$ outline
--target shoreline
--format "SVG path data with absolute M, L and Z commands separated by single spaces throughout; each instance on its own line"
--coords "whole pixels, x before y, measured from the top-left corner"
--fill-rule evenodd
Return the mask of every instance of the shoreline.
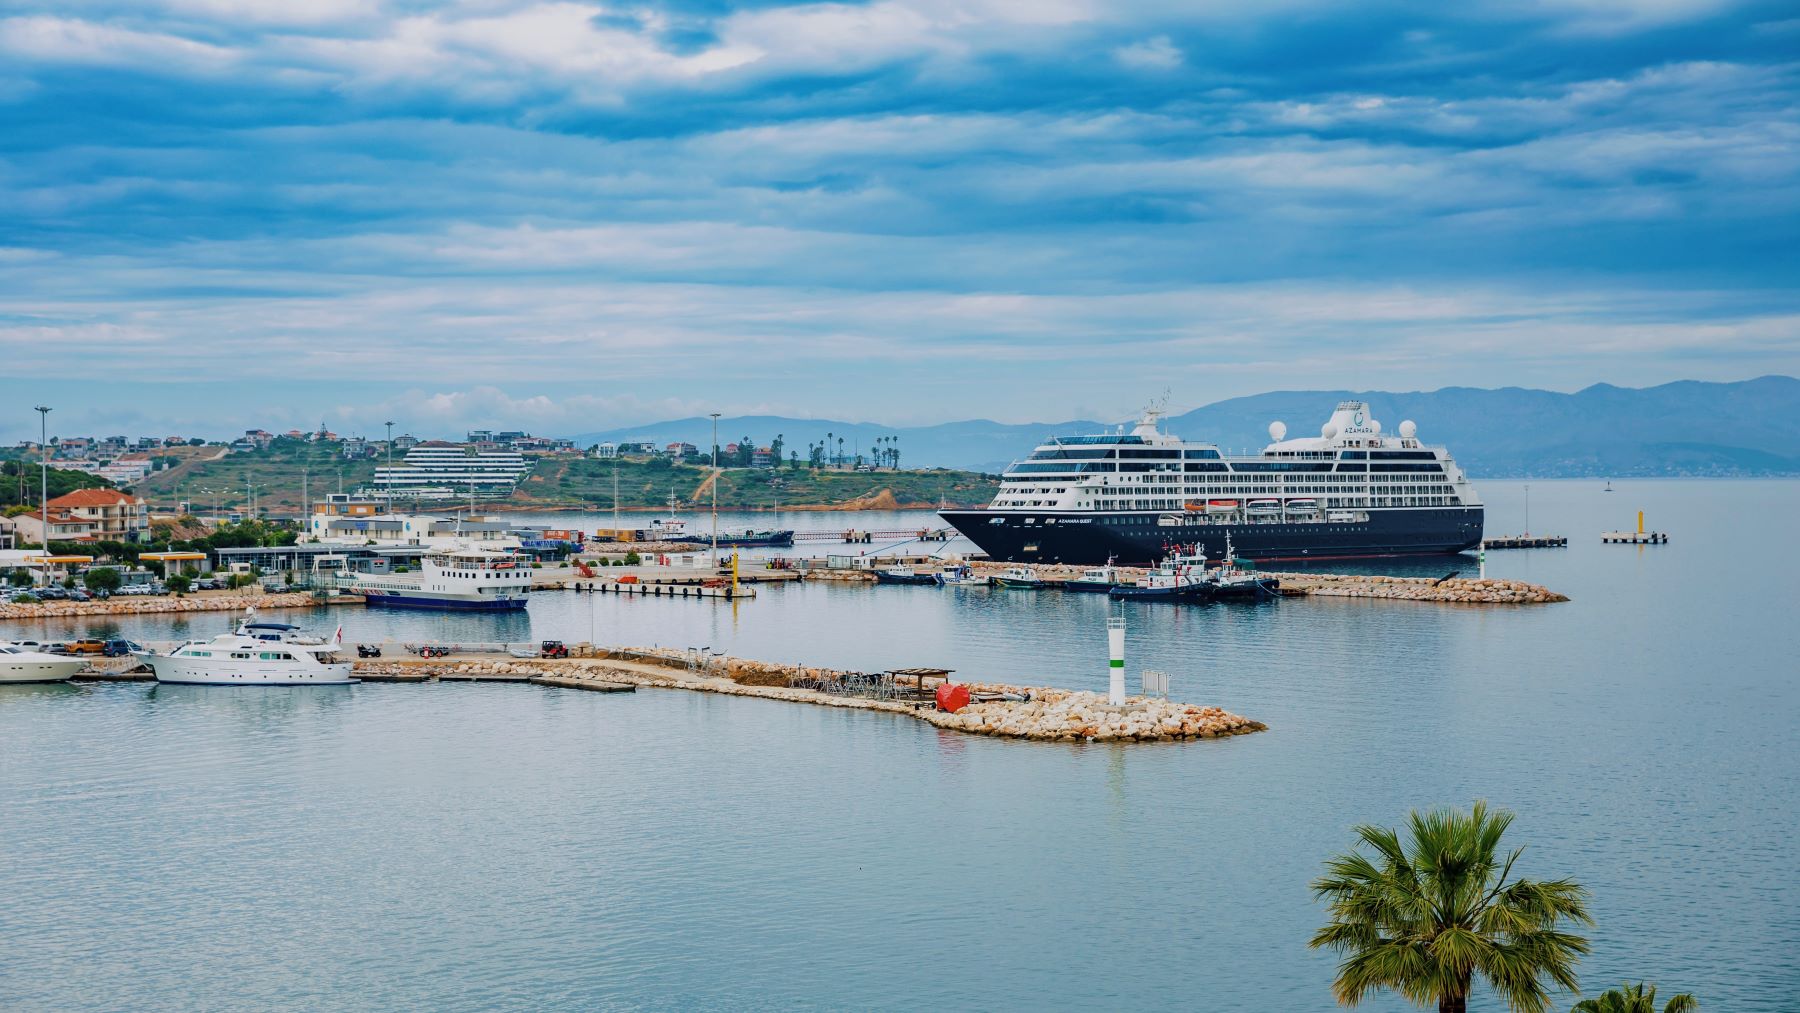
M 340 594 L 323 600 L 315 598 L 310 591 L 243 595 L 190 596 L 178 598 L 165 596 L 128 597 L 88 602 L 55 601 L 32 604 L 0 604 L 0 620 L 21 620 L 74 617 L 240 611 L 248 607 L 260 609 L 311 608 L 323 605 L 363 605 L 366 599 L 358 595 Z

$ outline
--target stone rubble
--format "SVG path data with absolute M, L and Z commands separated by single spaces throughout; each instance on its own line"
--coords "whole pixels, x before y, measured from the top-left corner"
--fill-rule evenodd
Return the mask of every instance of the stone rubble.
M 0 619 L 32 619 L 69 616 L 93 616 L 190 612 L 239 611 L 252 606 L 258 609 L 291 608 L 311 608 L 321 603 L 308 592 L 286 592 L 232 595 L 176 597 L 172 596 L 142 596 L 116 597 L 103 601 L 77 602 L 58 600 L 29 604 L 0 604 Z M 363 604 L 362 597 L 341 595 L 327 600 L 328 604 Z
M 703 671 L 690 671 L 683 653 L 668 649 L 599 648 L 575 643 L 569 660 L 538 660 L 489 657 L 420 661 L 358 660 L 356 675 L 373 679 L 421 680 L 425 678 L 531 680 L 562 686 L 629 686 L 680 689 L 908 715 L 944 729 L 974 734 L 1045 741 L 1142 742 L 1218 738 L 1266 730 L 1265 724 L 1220 709 L 1155 698 L 1132 697 L 1122 706 L 1112 706 L 1103 694 L 1043 687 L 969 683 L 975 694 L 1009 694 L 1031 698 L 974 703 L 955 714 L 942 713 L 929 704 L 834 695 L 797 687 L 792 683 L 843 675 L 832 670 L 731 658 L 716 659 Z

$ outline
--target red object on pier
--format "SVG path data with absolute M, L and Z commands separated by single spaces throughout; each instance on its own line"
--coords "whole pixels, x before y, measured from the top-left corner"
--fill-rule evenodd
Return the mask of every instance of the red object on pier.
M 936 706 L 940 711 L 955 713 L 968 706 L 972 699 L 967 685 L 947 683 L 940 684 L 935 693 Z

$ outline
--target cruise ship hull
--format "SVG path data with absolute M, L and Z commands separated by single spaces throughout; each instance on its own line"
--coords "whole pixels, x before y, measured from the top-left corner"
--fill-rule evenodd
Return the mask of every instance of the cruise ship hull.
M 366 606 L 431 610 L 498 612 L 524 610 L 527 605 L 527 597 L 474 599 L 406 595 L 364 591 Z
M 1237 557 L 1265 563 L 1453 554 L 1474 548 L 1482 538 L 1483 507 L 1382 508 L 1369 512 L 1366 522 L 1292 521 L 1166 525 L 1159 523 L 1164 514 L 987 510 L 945 510 L 939 515 L 995 561 L 1096 565 L 1113 558 L 1120 565 L 1147 566 L 1166 556 L 1172 546 L 1200 543 L 1211 558 L 1223 557 L 1228 535 Z

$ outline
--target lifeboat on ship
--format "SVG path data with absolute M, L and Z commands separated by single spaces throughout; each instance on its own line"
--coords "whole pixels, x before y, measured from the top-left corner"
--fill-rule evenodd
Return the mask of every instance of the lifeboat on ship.
M 1236 512 L 1239 508 L 1239 502 L 1235 500 L 1220 500 L 1216 499 L 1207 501 L 1206 507 L 1207 513 L 1229 513 Z

